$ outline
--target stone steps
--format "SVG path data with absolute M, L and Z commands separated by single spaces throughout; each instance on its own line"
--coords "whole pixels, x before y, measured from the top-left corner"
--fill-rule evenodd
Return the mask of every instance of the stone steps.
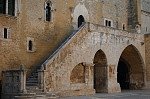
M 29 86 L 38 86 L 38 72 L 36 70 L 35 73 L 34 71 L 28 79 L 27 78 L 26 85 Z
M 38 70 L 40 70 L 42 65 L 40 65 L 36 67 L 30 76 L 27 80 L 26 82 L 27 90 L 28 93 L 32 93 L 32 92 L 36 93 L 37 96 L 35 96 L 39 99 L 43 99 L 41 98 L 45 99 L 48 98 L 46 99 L 51 99 L 59 97 L 55 94 L 53 93 L 46 93 L 42 92 L 42 89 L 39 89 L 38 86 Z M 55 54 L 60 51 L 61 47 L 62 49 L 64 45 L 67 44 L 68 41 L 79 31 L 80 31 L 80 29 L 82 29 L 82 27 L 86 26 L 83 24 L 81 28 L 79 28 L 79 30 L 76 30 L 72 32 L 74 33 L 72 33 L 67 37 L 63 40 L 65 41 L 62 41 L 59 47 L 57 48 L 56 49 L 48 58 L 46 61 L 52 58 L 52 56 L 53 58 Z M 47 96 L 45 97 L 47 98 L 42 98 L 44 97 Z M 43 96 L 44 94 L 45 96 Z

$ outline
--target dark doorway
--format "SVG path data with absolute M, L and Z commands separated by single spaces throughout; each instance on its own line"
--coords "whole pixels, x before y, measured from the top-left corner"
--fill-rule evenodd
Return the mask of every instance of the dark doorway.
M 78 29 L 83 23 L 84 22 L 85 22 L 84 18 L 81 14 L 78 18 Z
M 96 64 L 94 66 L 94 88 L 96 92 L 96 93 L 107 92 L 107 59 L 105 54 L 102 50 L 98 50 L 95 55 L 94 60 L 95 61 L 92 63 Z
M 129 89 L 130 80 L 129 73 L 129 67 L 123 60 L 119 60 L 117 72 L 118 72 L 117 75 L 117 80 L 120 85 L 120 86 L 122 90 L 126 90 Z

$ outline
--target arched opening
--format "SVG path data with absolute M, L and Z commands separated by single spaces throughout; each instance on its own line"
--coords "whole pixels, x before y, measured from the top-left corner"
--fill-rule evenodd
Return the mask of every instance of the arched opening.
M 83 16 L 81 14 L 78 18 L 78 29 L 83 23 L 84 21 L 85 23 L 85 20 Z
M 76 66 L 74 68 L 71 73 L 70 80 L 71 84 L 81 83 L 85 83 L 85 68 L 83 64 L 84 63 L 81 63 Z
M 100 50 L 96 52 L 94 59 L 94 88 L 97 93 L 102 92 L 107 92 L 107 61 L 105 53 L 101 50 Z
M 122 90 L 133 89 L 141 89 L 144 85 L 144 75 L 143 68 L 144 64 L 142 59 L 138 51 L 133 45 L 129 45 L 129 46 L 125 48 L 125 49 L 122 53 L 119 60 L 118 64 L 117 73 L 117 80 L 120 85 L 120 86 Z

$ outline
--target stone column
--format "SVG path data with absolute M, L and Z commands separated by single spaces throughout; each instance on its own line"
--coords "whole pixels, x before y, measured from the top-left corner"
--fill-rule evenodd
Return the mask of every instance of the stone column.
M 21 75 L 21 84 L 20 89 L 21 93 L 27 93 L 26 88 L 26 70 L 20 70 L 21 74 L 20 77 Z
M 85 68 L 85 88 L 86 92 L 85 90 L 86 94 L 94 94 L 95 92 L 94 88 L 93 87 L 93 64 L 89 63 L 83 63 L 83 65 Z
M 107 74 L 108 78 L 108 87 L 107 85 L 108 89 L 108 93 L 114 93 L 121 92 L 120 84 L 117 82 L 117 66 L 115 65 L 108 65 L 107 72 L 108 70 L 108 76 Z
M 45 80 L 46 74 L 46 70 L 42 69 L 43 70 L 39 70 L 38 73 L 38 80 L 39 88 L 44 90 L 42 91 L 45 92 L 46 92 L 46 87 Z

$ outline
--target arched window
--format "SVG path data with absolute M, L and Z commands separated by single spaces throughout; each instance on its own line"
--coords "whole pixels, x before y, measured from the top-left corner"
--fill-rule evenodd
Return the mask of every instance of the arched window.
M 52 12 L 52 6 L 51 8 L 52 4 L 50 0 L 49 2 L 46 3 L 46 21 L 51 21 L 52 14 L 51 10 Z
M 30 39 L 28 45 L 28 50 L 31 51 L 33 50 L 33 43 Z

